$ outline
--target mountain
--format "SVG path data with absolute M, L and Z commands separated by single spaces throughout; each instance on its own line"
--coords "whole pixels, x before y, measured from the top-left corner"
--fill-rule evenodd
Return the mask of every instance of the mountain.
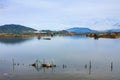
M 90 28 L 83 28 L 76 27 L 72 28 L 65 30 L 69 32 L 80 33 L 96 33 L 97 31 L 89 29 Z
M 112 30 L 108 30 L 104 31 L 109 33 L 112 32 L 120 32 L 120 29 L 110 29 Z
M 95 30 L 94 30 L 87 28 L 83 28 L 76 27 L 68 29 L 65 31 L 76 33 L 102 33 L 100 32 L 105 33 L 118 32 L 120 32 L 120 29 L 113 29 L 100 31 L 98 30 L 99 31 Z
M 36 31 L 37 31 L 37 30 L 27 27 L 21 25 L 11 24 L 6 24 L 8 25 L 4 25 L 0 26 L 0 33 L 12 33 L 16 34 L 27 33 L 32 33 Z

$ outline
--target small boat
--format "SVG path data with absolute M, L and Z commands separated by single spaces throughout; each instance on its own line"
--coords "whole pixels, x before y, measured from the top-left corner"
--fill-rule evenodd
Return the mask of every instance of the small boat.
M 51 40 L 51 38 L 42 38 L 45 40 Z

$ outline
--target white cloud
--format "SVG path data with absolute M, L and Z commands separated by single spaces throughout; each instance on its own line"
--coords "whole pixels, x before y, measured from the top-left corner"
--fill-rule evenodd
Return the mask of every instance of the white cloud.
M 1 25 L 2 24 L 11 23 L 23 24 L 24 25 L 33 27 L 39 29 L 43 28 L 48 29 L 60 29 L 77 26 L 87 27 L 97 29 L 104 29 L 113 28 L 112 24 L 110 24 L 106 27 L 106 24 L 107 26 L 109 21 L 107 18 L 113 19 L 113 20 L 117 18 L 118 19 L 114 21 L 114 23 L 118 22 L 120 17 L 120 0 L 58 0 L 60 1 L 56 0 L 6 0 L 8 5 L 8 3 L 9 3 L 8 7 L 5 9 L 0 11 L 0 18 L 3 20 L 0 20 Z M 103 21 L 96 25 L 94 23 L 99 20 L 103 20 Z M 104 21 L 108 21 L 107 23 L 105 22 Z M 6 4 L 5 1 L 4 4 Z M 3 1 L 5 0 L 1 0 Z M 111 23 L 111 21 L 109 22 Z M 103 27 L 104 25 L 105 27 Z

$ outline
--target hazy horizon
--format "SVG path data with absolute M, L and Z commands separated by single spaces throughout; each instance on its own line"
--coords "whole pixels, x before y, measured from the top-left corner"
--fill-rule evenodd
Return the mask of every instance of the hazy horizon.
M 0 25 L 9 24 L 18 24 L 33 28 L 39 30 L 43 29 L 58 30 L 66 29 L 74 27 L 83 27 L 92 29 L 97 30 L 116 29 L 120 29 L 120 7 L 120 0 L 80 0 L 68 1 L 70 0 L 58 0 L 60 1 L 52 0 L 0 0 L 0 16 L 1 20 L 0 21 Z

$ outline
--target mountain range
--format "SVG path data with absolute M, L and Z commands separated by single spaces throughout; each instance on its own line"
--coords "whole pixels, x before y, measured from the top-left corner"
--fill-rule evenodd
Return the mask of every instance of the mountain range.
M 38 31 L 38 30 L 24 26 L 20 25 L 12 24 L 6 24 L 8 25 L 4 25 L 0 26 L 0 33 L 11 33 L 15 34 L 28 33 L 33 33 L 37 31 Z M 72 28 L 68 28 L 70 29 L 62 30 L 63 33 L 63 31 L 66 33 L 66 32 L 79 33 L 79 34 L 82 33 L 98 33 L 102 32 L 106 33 L 115 32 L 120 32 L 120 29 L 116 29 L 106 30 L 101 31 L 89 29 L 90 28 L 84 28 L 80 27 L 82 28 L 78 27 L 74 27 Z M 58 33 L 56 32 L 61 32 L 61 31 L 56 31 L 46 30 L 42 30 L 40 31 L 49 33 L 53 32 L 56 33 L 54 32 Z

